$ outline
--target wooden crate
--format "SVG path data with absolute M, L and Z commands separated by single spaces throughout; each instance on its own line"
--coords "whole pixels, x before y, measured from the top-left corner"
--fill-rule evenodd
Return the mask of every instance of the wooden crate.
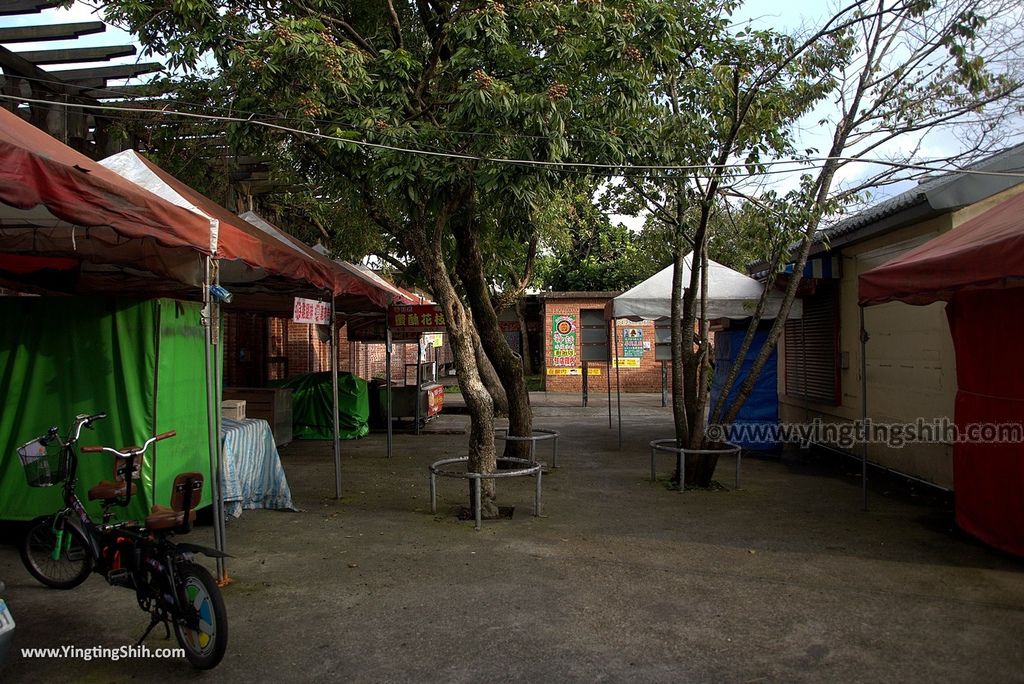
M 221 412 L 223 417 L 229 418 L 235 420 L 243 420 L 246 416 L 246 400 L 226 399 L 221 402 Z
M 270 425 L 277 446 L 282 446 L 292 441 L 292 389 L 280 388 L 225 388 L 223 392 L 223 399 L 244 400 L 246 417 L 267 420 Z

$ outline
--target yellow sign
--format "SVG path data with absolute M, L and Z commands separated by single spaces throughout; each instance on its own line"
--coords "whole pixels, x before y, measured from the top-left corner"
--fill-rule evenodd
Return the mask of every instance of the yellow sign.
M 553 367 L 546 368 L 546 374 L 550 376 L 582 376 L 582 369 L 579 367 Z M 588 367 L 588 376 L 597 376 L 601 375 L 601 368 L 597 367 Z
M 628 358 L 618 357 L 614 366 L 621 368 L 640 368 L 640 358 Z

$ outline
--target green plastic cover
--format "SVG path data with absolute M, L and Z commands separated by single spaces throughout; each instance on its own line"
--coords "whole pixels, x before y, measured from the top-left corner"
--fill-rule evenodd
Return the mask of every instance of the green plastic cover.
M 199 304 L 166 300 L 133 300 L 117 298 L 41 297 L 0 297 L 0 385 L 5 391 L 0 403 L 0 520 L 26 520 L 60 509 L 62 487 L 29 488 L 16 449 L 57 425 L 63 438 L 77 414 L 108 413 L 108 418 L 83 431 L 79 446 L 98 445 L 121 447 L 140 444 L 154 434 L 175 430 L 178 436 L 155 444 L 146 454 L 137 493 L 128 509 L 114 509 L 119 519 L 142 519 L 154 503 L 168 505 L 174 476 L 182 471 L 199 471 L 205 477 L 201 506 L 210 504 L 208 437 L 203 349 L 204 341 Z M 102 452 L 79 455 L 78 493 L 92 515 L 100 514 L 99 502 L 86 502 L 87 490 L 101 480 L 112 480 L 113 457 Z
M 274 386 L 294 389 L 292 398 L 293 436 L 297 439 L 333 439 L 332 400 L 332 387 L 330 371 L 301 375 L 273 383 Z M 369 403 L 367 382 L 363 379 L 346 372 L 338 372 L 339 398 L 339 432 L 341 439 L 356 439 L 368 435 Z

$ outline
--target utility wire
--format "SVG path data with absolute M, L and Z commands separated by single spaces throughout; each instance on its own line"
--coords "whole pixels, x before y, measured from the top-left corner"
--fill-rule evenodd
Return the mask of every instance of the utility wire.
M 257 119 L 177 111 L 167 108 L 146 108 L 96 104 L 80 104 L 68 105 L 63 102 L 0 94 L 0 99 L 44 105 L 72 106 L 90 110 L 145 113 L 253 125 L 296 135 L 337 142 L 373 149 L 438 158 L 552 169 L 584 169 L 603 170 L 618 176 L 635 171 L 668 171 L 693 172 L 736 169 L 749 169 L 753 167 L 800 166 L 815 163 L 836 162 L 873 164 L 898 169 L 949 173 L 954 172 L 969 175 L 1024 178 L 1024 172 L 989 171 L 957 167 L 938 168 L 924 164 L 915 164 L 878 159 L 863 159 L 855 157 L 810 157 L 803 159 L 765 161 L 754 164 L 738 162 L 722 164 L 657 165 L 617 164 L 586 162 L 532 160 L 474 155 L 444 151 L 425 150 L 378 143 L 294 128 Z M 793 174 L 800 169 L 791 169 Z

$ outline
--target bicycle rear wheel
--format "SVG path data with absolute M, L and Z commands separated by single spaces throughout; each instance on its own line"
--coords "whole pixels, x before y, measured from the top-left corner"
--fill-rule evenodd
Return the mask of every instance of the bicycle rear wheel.
M 227 646 L 228 630 L 226 611 L 221 593 L 210 573 L 203 566 L 190 562 L 184 562 L 177 566 L 177 578 L 182 596 L 187 602 L 183 609 L 193 613 L 197 621 L 194 628 L 188 625 L 184 616 L 175 616 L 174 625 L 176 637 L 190 663 L 198 669 L 212 669 L 222 660 Z
M 63 548 L 55 561 L 53 555 L 57 540 L 55 529 L 55 516 L 51 515 L 36 519 L 29 528 L 21 547 L 21 558 L 26 568 L 35 579 L 48 587 L 65 590 L 77 587 L 87 578 L 92 568 L 92 559 L 88 551 L 87 542 L 79 530 L 70 524 L 63 524 L 64 533 Z

